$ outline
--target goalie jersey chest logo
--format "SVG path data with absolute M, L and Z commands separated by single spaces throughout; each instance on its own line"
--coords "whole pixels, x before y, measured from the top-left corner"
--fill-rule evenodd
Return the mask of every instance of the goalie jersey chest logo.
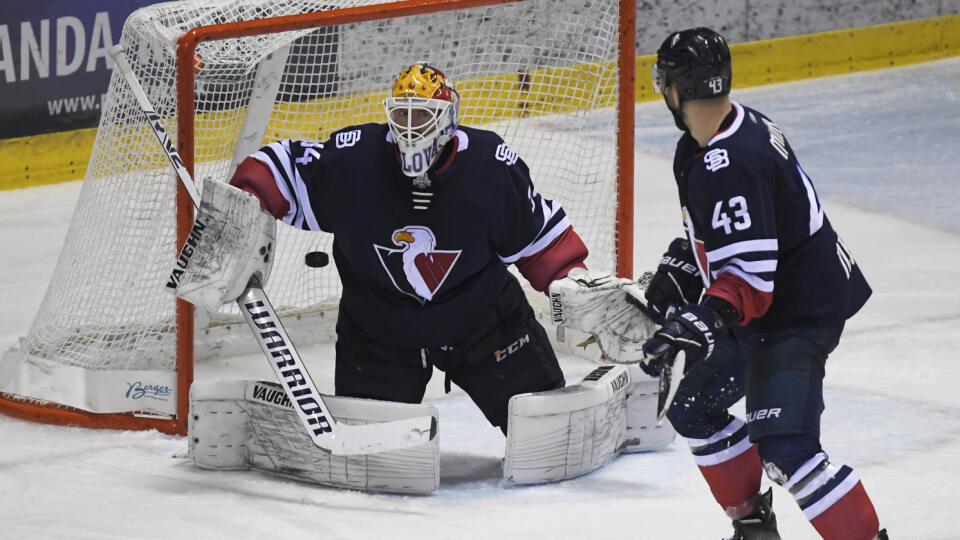
M 398 290 L 423 304 L 432 299 L 444 282 L 458 259 L 462 250 L 436 250 L 436 237 L 429 227 L 412 225 L 395 230 L 390 237 L 394 247 L 374 245 L 378 258 L 393 284 Z

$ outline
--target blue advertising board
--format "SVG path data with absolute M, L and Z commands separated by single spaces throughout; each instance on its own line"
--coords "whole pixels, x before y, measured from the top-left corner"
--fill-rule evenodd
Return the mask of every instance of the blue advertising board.
M 107 89 L 112 67 L 108 51 L 120 38 L 123 23 L 132 11 L 158 1 L 156 0 L 35 0 L 28 2 L 5 2 L 0 17 L 0 139 L 95 127 L 99 120 L 101 103 Z

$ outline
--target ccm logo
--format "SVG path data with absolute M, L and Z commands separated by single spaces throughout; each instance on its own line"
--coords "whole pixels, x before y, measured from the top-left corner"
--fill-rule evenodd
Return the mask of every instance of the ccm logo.
M 530 342 L 530 338 L 529 334 L 526 334 L 506 347 L 502 349 L 494 351 L 495 361 L 500 362 L 517 351 Z

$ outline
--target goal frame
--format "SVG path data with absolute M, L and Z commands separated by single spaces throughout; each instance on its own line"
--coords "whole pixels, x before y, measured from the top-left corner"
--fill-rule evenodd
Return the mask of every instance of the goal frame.
M 247 36 L 411 16 L 503 4 L 521 3 L 527 0 L 404 0 L 398 2 L 195 27 L 179 37 L 176 46 L 176 101 L 177 149 L 188 172 L 194 174 L 194 145 L 196 77 L 195 68 L 196 50 L 199 43 Z M 176 302 L 176 416 L 172 418 L 133 413 L 94 413 L 52 403 L 10 400 L 0 394 L 0 413 L 36 422 L 104 429 L 143 430 L 155 429 L 166 434 L 186 435 L 189 412 L 189 389 L 193 381 L 194 353 L 194 308 L 179 298 Z M 634 137 L 636 50 L 636 0 L 620 0 L 619 5 L 618 89 L 616 119 L 617 168 L 617 200 L 615 237 L 616 271 L 619 276 L 632 277 L 634 176 L 633 151 Z M 193 202 L 183 185 L 178 185 L 176 199 L 176 224 L 177 250 L 187 239 L 194 220 Z

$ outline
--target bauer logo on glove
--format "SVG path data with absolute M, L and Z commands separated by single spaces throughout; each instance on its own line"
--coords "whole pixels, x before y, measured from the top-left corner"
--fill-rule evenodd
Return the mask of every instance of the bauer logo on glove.
M 722 328 L 724 325 L 719 315 L 712 309 L 705 305 L 690 304 L 681 308 L 679 312 L 644 343 L 643 350 L 646 355 L 655 359 L 660 358 L 669 358 L 678 351 L 685 351 L 688 365 L 709 359 L 714 352 L 715 340 L 713 330 Z

